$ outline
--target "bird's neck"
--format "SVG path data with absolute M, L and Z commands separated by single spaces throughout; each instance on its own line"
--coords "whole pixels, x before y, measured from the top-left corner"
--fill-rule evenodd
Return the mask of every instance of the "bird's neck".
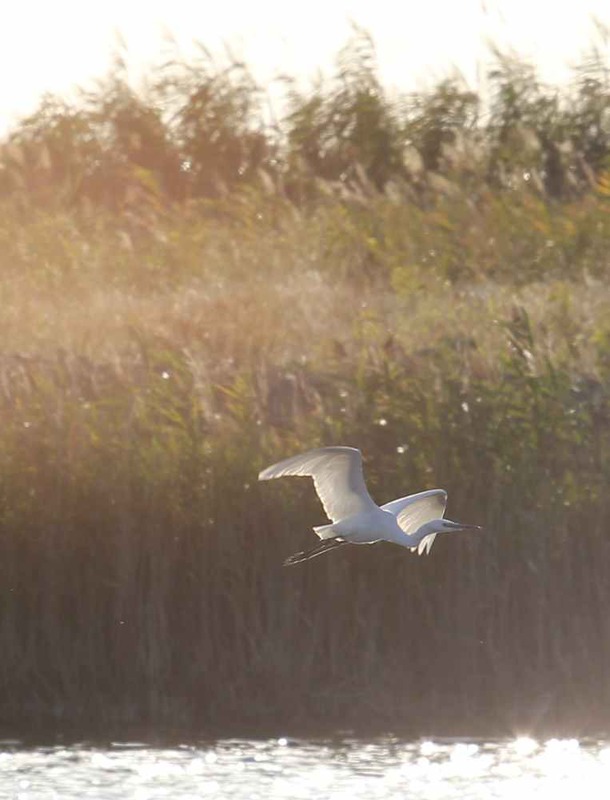
M 429 535 L 439 533 L 439 520 L 433 520 L 421 525 L 413 534 L 402 534 L 404 538 L 402 543 L 411 548 L 417 547 L 424 538 Z
M 428 522 L 423 524 L 414 534 L 418 539 L 418 541 L 422 539 L 426 536 L 430 534 L 437 533 L 440 531 L 440 520 L 432 520 Z
M 415 548 L 425 536 L 438 530 L 434 528 L 433 523 L 429 522 L 421 526 L 418 530 L 411 534 L 405 533 L 396 522 L 393 532 L 386 532 L 383 538 L 396 544 L 409 548 Z

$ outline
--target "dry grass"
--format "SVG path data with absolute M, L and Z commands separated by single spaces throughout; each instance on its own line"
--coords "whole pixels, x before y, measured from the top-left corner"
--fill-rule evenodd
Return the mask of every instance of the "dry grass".
M 547 239 L 531 239 L 542 227 L 538 216 L 494 218 L 480 217 L 475 228 L 464 227 L 462 203 L 445 206 L 442 228 L 449 240 L 427 248 L 417 240 L 433 240 L 439 231 L 438 211 L 416 213 L 418 228 L 412 228 L 414 209 L 379 200 L 367 210 L 329 203 L 310 213 L 296 212 L 289 206 L 252 228 L 193 212 L 181 220 L 182 211 L 137 234 L 110 218 L 98 221 L 96 230 L 72 217 L 37 214 L 25 226 L 7 214 L 1 234 L 6 246 L 0 252 L 2 273 L 0 334 L 6 351 L 34 354 L 61 348 L 78 354 L 116 360 L 132 343 L 134 330 L 144 339 L 160 337 L 174 346 L 193 351 L 209 370 L 232 361 L 255 368 L 264 360 L 280 365 L 321 357 L 334 342 L 350 352 L 360 347 L 363 335 L 381 347 L 389 335 L 409 355 L 452 337 L 473 339 L 484 362 L 492 365 L 505 340 L 503 324 L 517 305 L 527 310 L 539 344 L 555 357 L 574 355 L 574 347 L 592 368 L 592 347 L 602 327 L 608 300 L 606 236 L 610 235 L 602 204 L 587 216 L 599 217 L 596 239 L 567 270 L 561 267 L 562 255 L 572 248 L 571 240 L 555 244 L 547 265 Z M 520 268 L 512 276 L 505 265 L 526 262 L 540 265 L 528 278 Z M 451 279 L 462 259 L 456 241 L 476 266 Z M 483 254 L 481 243 L 493 242 L 495 268 Z M 567 209 L 557 212 L 560 223 L 583 212 Z M 529 249 L 515 261 L 514 241 Z M 265 198 L 252 197 L 251 204 L 265 212 Z M 598 254 L 594 270 L 590 269 L 591 250 Z

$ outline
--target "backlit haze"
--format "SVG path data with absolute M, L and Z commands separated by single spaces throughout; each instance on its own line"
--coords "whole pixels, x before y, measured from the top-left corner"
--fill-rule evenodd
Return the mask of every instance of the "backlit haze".
M 315 0 L 298 4 L 260 0 L 255 3 L 240 0 L 194 3 L 189 0 L 152 0 L 146 3 L 118 0 L 90 3 L 56 0 L 52 3 L 21 0 L 5 13 L 0 31 L 0 67 L 3 78 L 0 130 L 4 130 L 20 116 L 33 110 L 44 91 L 68 96 L 72 89 L 106 73 L 113 54 L 120 50 L 127 62 L 132 79 L 136 83 L 148 66 L 161 61 L 171 39 L 187 59 L 198 40 L 215 53 L 227 45 L 235 56 L 248 62 L 256 78 L 266 85 L 281 73 L 304 79 L 331 69 L 338 50 L 347 42 L 354 23 L 370 32 L 376 44 L 382 81 L 388 86 L 404 90 L 423 88 L 457 68 L 472 85 L 479 85 L 489 53 L 489 42 L 513 51 L 537 64 L 542 79 L 556 84 L 568 80 L 570 64 L 578 63 L 595 36 L 594 19 L 610 26 L 610 5 L 607 0 L 533 0 L 432 0 L 398 3 L 387 0 Z

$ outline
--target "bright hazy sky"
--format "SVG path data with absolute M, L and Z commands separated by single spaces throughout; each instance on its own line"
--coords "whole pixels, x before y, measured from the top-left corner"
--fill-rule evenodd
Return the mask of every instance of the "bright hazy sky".
M 512 49 L 539 65 L 541 78 L 558 83 L 569 77 L 569 65 L 577 62 L 592 40 L 594 32 L 593 17 L 610 27 L 610 0 L 324 0 L 308 0 L 298 3 L 274 0 L 107 0 L 88 2 L 69 0 L 13 0 L 4 11 L 0 31 L 0 73 L 3 77 L 0 98 L 0 130 L 19 115 L 33 110 L 40 95 L 46 91 L 67 95 L 75 84 L 82 84 L 106 72 L 120 36 L 126 46 L 128 60 L 135 79 L 143 65 L 160 60 L 167 34 L 171 34 L 186 57 L 192 50 L 192 42 L 197 39 L 214 51 L 228 43 L 234 53 L 248 62 L 257 78 L 265 84 L 279 73 L 305 77 L 330 70 L 337 51 L 349 39 L 351 20 L 370 32 L 375 40 L 382 79 L 387 86 L 408 89 L 422 88 L 457 67 L 472 85 L 477 85 L 477 70 L 486 63 L 489 41 Z

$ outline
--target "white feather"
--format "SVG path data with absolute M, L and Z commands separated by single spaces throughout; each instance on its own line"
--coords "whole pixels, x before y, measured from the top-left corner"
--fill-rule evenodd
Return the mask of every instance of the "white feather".
M 315 531 L 322 543 L 309 551 L 300 552 L 286 560 L 287 564 L 299 563 L 336 547 L 338 543 L 369 544 L 380 541 L 391 542 L 422 554 L 429 552 L 438 533 L 446 533 L 453 528 L 459 530 L 469 527 L 443 519 L 448 496 L 443 489 L 432 489 L 397 499 L 379 507 L 371 499 L 363 478 L 361 452 L 354 448 L 337 446 L 317 449 L 278 462 L 260 472 L 259 481 L 288 476 L 312 476 L 317 493 L 332 524 L 315 527 Z
M 442 489 L 432 489 L 394 500 L 381 506 L 382 510 L 388 511 L 395 516 L 400 527 L 407 534 L 413 534 L 424 524 L 434 519 L 441 519 L 444 515 L 447 502 L 447 493 Z
M 313 450 L 281 461 L 263 470 L 259 475 L 259 480 L 267 480 L 284 476 L 312 476 L 317 493 L 330 520 L 334 522 L 377 508 L 367 491 L 362 472 L 362 460 L 360 451 L 354 448 L 337 446 Z

